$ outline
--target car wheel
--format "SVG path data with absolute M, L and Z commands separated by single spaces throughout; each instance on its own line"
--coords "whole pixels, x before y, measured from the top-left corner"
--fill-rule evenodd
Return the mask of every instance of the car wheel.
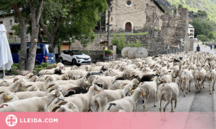
M 72 65 L 77 65 L 77 63 L 75 59 L 72 60 Z
M 64 62 L 62 58 L 60 58 L 60 62 L 64 64 Z

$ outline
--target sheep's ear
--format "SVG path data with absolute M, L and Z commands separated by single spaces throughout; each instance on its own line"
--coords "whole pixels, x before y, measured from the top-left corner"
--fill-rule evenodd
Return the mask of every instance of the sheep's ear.
M 14 78 L 13 83 L 14 83 L 20 79 L 18 78 Z
M 69 102 L 61 102 L 59 105 L 59 106 L 67 104 Z
M 57 112 L 55 111 L 61 107 L 59 106 L 55 106 L 57 107 L 53 108 L 52 112 Z

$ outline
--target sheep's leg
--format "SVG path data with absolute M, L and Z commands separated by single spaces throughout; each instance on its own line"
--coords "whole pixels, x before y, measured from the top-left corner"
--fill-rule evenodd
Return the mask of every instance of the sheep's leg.
M 189 93 L 190 91 L 191 83 L 191 79 L 189 82 Z
M 175 100 L 175 109 L 177 106 L 177 97 Z
M 159 101 L 158 99 L 159 103 L 159 111 L 161 112 L 162 99 L 161 97 Z
M 173 106 L 173 102 L 171 100 L 171 112 L 174 112 Z
M 155 92 L 154 99 L 154 107 L 158 106 L 156 104 L 156 94 Z
M 146 97 L 144 97 L 143 109 L 144 113 L 146 110 L 146 106 L 145 105 L 146 101 Z
M 147 109 L 146 108 L 147 101 L 148 103 L 149 96 L 146 96 L 144 102 L 143 107 L 144 113 Z
M 195 79 L 195 81 L 196 93 L 198 93 L 198 88 L 197 81 L 199 81 Z
M 163 109 L 164 113 L 166 108 L 167 107 L 170 102 L 171 101 L 167 100 L 165 105 Z
M 205 88 L 204 83 L 205 79 L 203 79 L 201 83 L 203 86 L 203 90 Z
M 213 82 L 212 84 L 212 88 L 214 92 L 215 80 L 211 81 Z
M 99 107 L 99 105 L 96 101 L 95 104 L 96 110 L 94 111 L 98 111 Z

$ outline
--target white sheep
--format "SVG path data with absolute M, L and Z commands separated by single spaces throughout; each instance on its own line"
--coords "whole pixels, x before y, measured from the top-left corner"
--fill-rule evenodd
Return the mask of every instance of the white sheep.
M 132 89 L 132 85 L 131 84 L 127 84 L 124 88 L 125 89 L 111 90 L 103 90 L 98 93 L 98 94 L 93 97 L 93 99 L 92 103 L 94 103 L 96 107 L 96 111 L 97 111 L 99 107 L 100 111 L 100 112 L 104 111 L 104 109 L 107 103 L 112 101 L 124 98 L 128 92 Z
M 175 111 L 174 110 L 172 101 L 175 101 L 175 109 L 177 105 L 177 99 L 179 95 L 179 91 L 178 84 L 173 82 L 172 83 L 168 83 L 162 84 L 158 87 L 158 92 L 157 96 L 159 104 L 159 111 L 161 111 L 161 108 L 162 100 L 166 101 L 166 105 L 164 106 L 163 110 L 165 113 L 166 108 L 169 103 L 171 103 L 171 112 Z
M 127 112 L 135 112 L 137 108 L 137 102 L 139 97 L 143 94 L 140 88 L 139 87 L 135 89 L 134 93 L 130 96 L 122 98 L 123 99 L 113 101 L 108 103 L 105 108 L 104 112 L 116 112 L 120 110 L 123 110 Z
M 46 112 L 49 105 L 53 100 L 61 95 L 60 91 L 56 91 L 58 90 L 55 91 L 44 97 L 36 97 L 20 100 L 19 100 L 12 102 L 6 103 L 6 104 L 4 103 L 1 105 L 0 106 L 1 107 L 0 112 Z M 3 105 L 5 106 L 2 106 Z

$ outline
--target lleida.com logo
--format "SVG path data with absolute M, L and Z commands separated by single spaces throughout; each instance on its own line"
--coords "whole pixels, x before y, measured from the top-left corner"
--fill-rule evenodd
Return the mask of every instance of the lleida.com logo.
M 11 114 L 12 115 L 8 115 L 5 120 L 6 124 L 11 127 L 15 126 L 17 124 L 17 120 L 18 121 L 16 116 Z

